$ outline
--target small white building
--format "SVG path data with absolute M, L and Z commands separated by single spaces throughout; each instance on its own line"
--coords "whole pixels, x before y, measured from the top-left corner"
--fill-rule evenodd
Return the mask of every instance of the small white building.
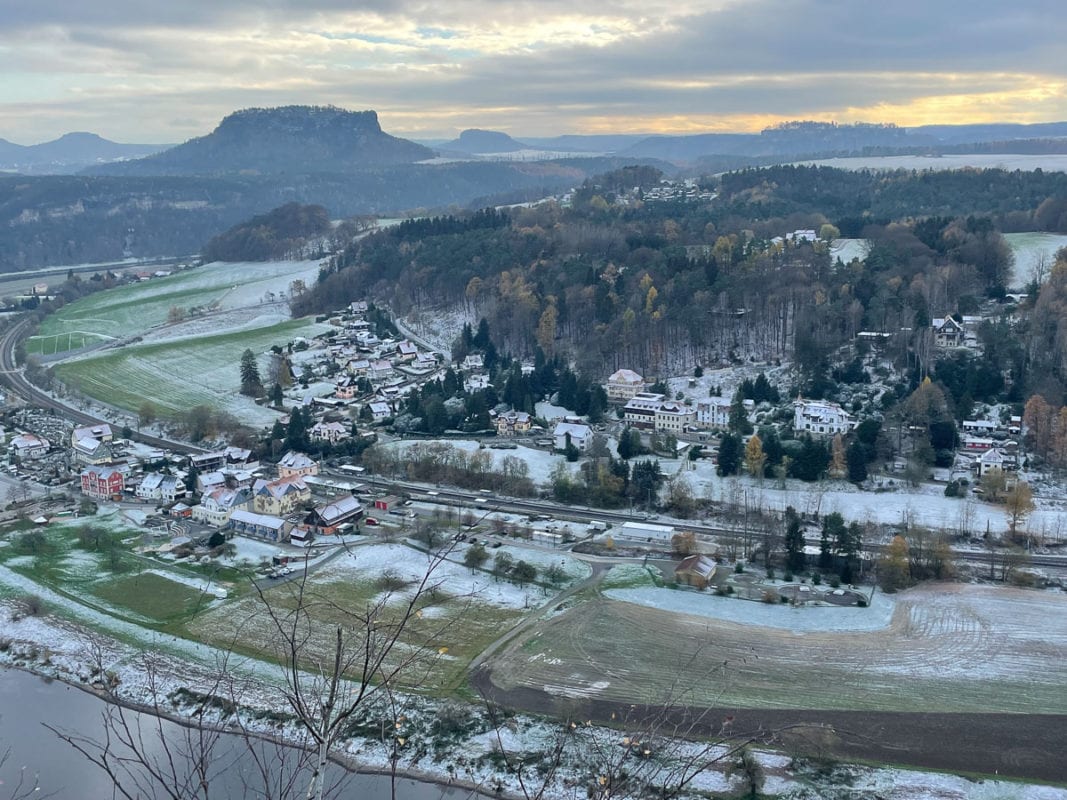
M 695 423 L 697 427 L 704 429 L 726 429 L 729 425 L 730 411 L 732 402 L 729 398 L 721 397 L 713 397 L 706 400 L 697 401 L 695 412 Z M 755 402 L 750 399 L 744 399 L 743 404 L 747 415 L 750 416 L 755 411 Z
M 469 372 L 484 370 L 484 359 L 482 354 L 478 353 L 471 353 L 465 357 L 460 366 L 461 370 Z
M 1017 467 L 1016 458 L 997 448 L 990 448 L 975 459 L 975 466 L 979 477 L 996 472 L 1005 472 L 1014 471 Z
M 627 402 L 637 394 L 645 391 L 646 385 L 641 375 L 629 369 L 620 369 L 612 374 L 605 385 L 605 389 L 609 402 Z
M 669 544 L 676 531 L 672 526 L 658 525 L 641 522 L 624 522 L 612 530 L 611 534 L 615 538 L 633 541 L 649 541 Z
M 135 493 L 138 498 L 144 500 L 157 500 L 167 502 L 172 502 L 186 496 L 186 485 L 176 476 L 159 473 L 148 473 L 136 488 Z
M 331 444 L 335 444 L 349 437 L 351 430 L 339 422 L 320 422 L 311 427 L 309 434 L 312 441 L 321 442 L 327 442 Z
M 856 425 L 855 419 L 837 404 L 824 401 L 814 401 L 796 400 L 795 405 L 794 428 L 796 432 L 806 432 L 817 435 L 828 435 L 845 434 L 851 431 Z
M 553 445 L 556 450 L 566 450 L 568 435 L 572 445 L 581 452 L 585 452 L 592 439 L 593 431 L 588 425 L 566 422 L 558 422 L 553 431 Z
M 50 445 L 47 440 L 32 433 L 23 433 L 14 437 L 10 443 L 10 452 L 21 460 L 32 459 L 40 457 L 48 452 Z
M 934 342 L 937 347 L 946 348 L 962 347 L 966 340 L 966 333 L 962 324 L 952 317 L 932 319 L 932 326 L 934 337 Z

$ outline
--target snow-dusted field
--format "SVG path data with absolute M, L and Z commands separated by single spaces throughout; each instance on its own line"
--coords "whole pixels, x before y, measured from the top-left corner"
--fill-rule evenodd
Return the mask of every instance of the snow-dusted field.
M 354 547 L 333 560 L 315 573 L 316 581 L 350 581 L 375 580 L 388 572 L 411 583 L 408 587 L 395 593 L 397 600 L 406 598 L 415 591 L 432 563 L 430 555 L 400 544 L 376 544 Z M 522 609 L 539 606 L 545 600 L 542 588 L 535 586 L 522 587 L 495 579 L 485 572 L 472 570 L 451 561 L 439 561 L 429 576 L 426 587 L 435 586 L 451 597 L 466 601 L 488 604 L 507 609 Z
M 604 594 L 612 599 L 670 612 L 702 616 L 729 622 L 800 632 L 833 631 L 872 631 L 889 628 L 897 605 L 892 597 L 878 592 L 869 608 L 814 606 L 793 607 L 782 603 L 774 605 L 699 592 L 652 587 L 610 589 Z
M 1035 268 L 1042 262 L 1047 273 L 1055 262 L 1055 255 L 1058 250 L 1067 246 L 1067 235 L 1037 232 L 1003 234 L 1005 239 L 1011 248 L 1015 259 L 1011 284 L 1014 287 L 1023 288 L 1035 275 Z
M 127 338 L 165 324 L 172 309 L 215 308 L 224 311 L 258 305 L 287 297 L 289 284 L 296 279 L 310 285 L 317 277 L 318 261 L 283 261 L 258 263 L 209 264 L 173 275 L 94 294 L 69 305 L 45 319 L 38 337 L 29 339 L 28 351 L 49 354 L 67 349 L 66 333 L 75 332 L 82 334 L 88 342 Z M 227 329 L 227 314 L 205 317 L 214 322 L 211 333 Z M 181 335 L 183 323 L 175 326 L 177 335 Z
M 547 481 L 556 465 L 563 463 L 570 472 L 577 472 L 578 463 L 568 463 L 563 456 L 549 451 L 527 447 L 520 444 L 514 449 L 494 449 L 486 447 L 484 451 L 492 455 L 495 467 L 499 468 L 507 456 L 519 458 L 527 464 L 529 478 L 536 483 L 543 483 Z M 480 447 L 479 442 L 471 440 L 405 440 L 386 444 L 385 447 L 403 451 L 415 446 L 428 443 L 445 444 L 468 453 L 477 452 Z

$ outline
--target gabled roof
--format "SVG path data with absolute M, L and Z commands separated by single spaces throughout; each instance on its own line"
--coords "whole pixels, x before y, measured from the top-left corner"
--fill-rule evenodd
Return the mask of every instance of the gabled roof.
M 254 490 L 257 495 L 268 495 L 277 499 L 292 493 L 301 493 L 309 491 L 307 485 L 301 477 L 295 475 L 269 482 L 264 480 L 258 480 L 254 485 Z
M 716 563 L 711 557 L 701 554 L 694 554 L 683 559 L 675 568 L 675 573 L 688 572 L 698 575 L 706 579 L 711 577 L 714 573 L 716 569 Z
M 294 469 L 305 469 L 316 465 L 315 461 L 305 454 L 297 451 L 288 451 L 279 462 L 279 467 Z
M 362 504 L 353 495 L 344 495 L 325 505 L 314 510 L 323 522 L 329 524 L 341 521 L 362 511 Z
M 611 383 L 634 384 L 643 383 L 643 378 L 640 374 L 628 369 L 619 369 L 610 376 L 608 380 Z
M 553 436 L 558 437 L 565 436 L 569 433 L 572 438 L 583 439 L 591 435 L 592 430 L 588 425 L 565 422 L 558 422 L 553 431 Z

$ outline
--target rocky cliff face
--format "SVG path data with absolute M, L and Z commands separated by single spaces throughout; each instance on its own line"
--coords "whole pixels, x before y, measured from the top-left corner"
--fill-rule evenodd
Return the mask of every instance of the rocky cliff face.
M 329 172 L 333 173 L 415 162 L 432 157 L 434 153 L 428 148 L 383 132 L 374 111 L 354 112 L 332 107 L 288 106 L 278 108 L 241 110 L 226 117 L 213 132 L 148 158 L 95 168 L 93 174 L 143 175 L 298 174 Z

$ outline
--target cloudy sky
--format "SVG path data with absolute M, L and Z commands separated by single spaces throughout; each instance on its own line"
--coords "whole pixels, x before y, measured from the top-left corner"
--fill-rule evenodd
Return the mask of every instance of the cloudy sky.
M 175 142 L 211 131 L 222 117 L 236 108 L 304 103 L 377 110 L 385 130 L 407 136 L 448 137 L 469 126 L 503 130 L 518 136 L 567 133 L 750 131 L 781 120 L 894 121 L 904 125 L 995 121 L 1032 122 L 1067 120 L 1067 14 L 1058 0 L 519 0 L 79 0 L 0 0 L 0 137 L 28 145 L 73 130 L 90 130 L 120 141 Z

